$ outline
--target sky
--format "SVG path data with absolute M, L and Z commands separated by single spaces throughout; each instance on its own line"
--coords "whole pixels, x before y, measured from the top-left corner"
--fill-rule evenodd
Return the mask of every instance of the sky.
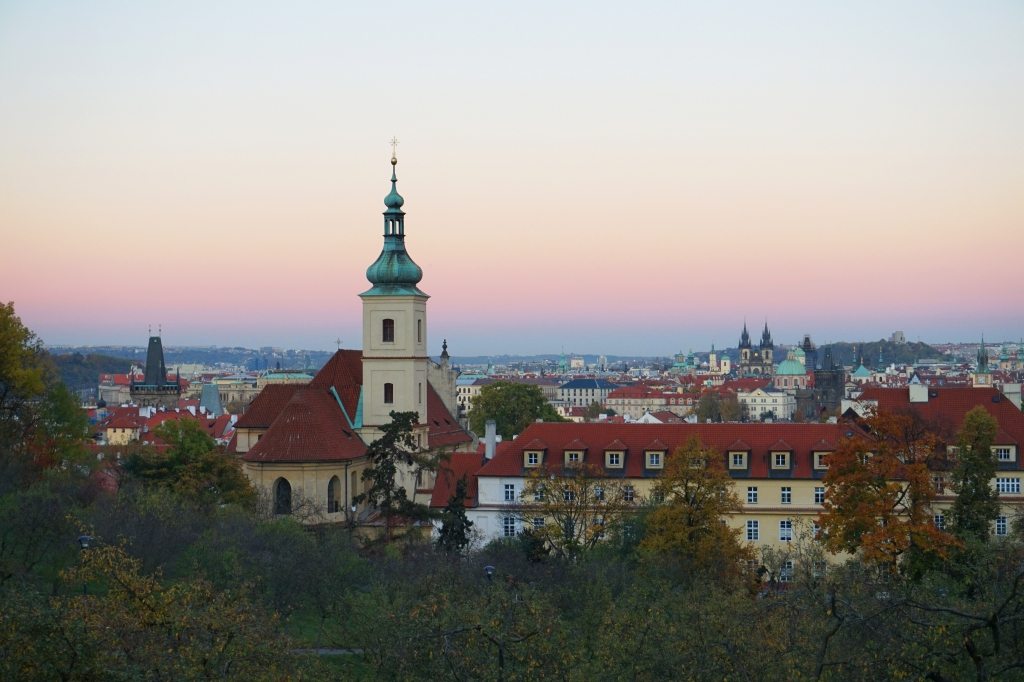
M 380 252 L 392 137 L 397 135 L 399 190 L 405 198 L 407 248 L 424 272 L 431 353 L 447 338 L 452 355 L 558 353 L 654 355 L 735 345 L 744 321 L 759 331 L 767 319 L 776 342 L 876 340 L 902 329 L 910 341 L 1018 340 L 1024 333 L 1024 4 L 1017 2 L 515 2 L 65 2 L 0 0 L 0 295 L 47 344 L 145 344 L 149 326 L 162 326 L 165 345 L 275 346 L 312 349 L 359 346 L 365 270 Z

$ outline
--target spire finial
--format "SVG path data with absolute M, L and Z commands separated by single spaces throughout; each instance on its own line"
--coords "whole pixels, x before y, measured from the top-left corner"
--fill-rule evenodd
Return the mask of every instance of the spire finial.
M 393 137 L 390 142 L 392 147 L 392 151 L 391 164 L 396 167 L 397 164 L 397 146 L 399 143 L 397 137 Z

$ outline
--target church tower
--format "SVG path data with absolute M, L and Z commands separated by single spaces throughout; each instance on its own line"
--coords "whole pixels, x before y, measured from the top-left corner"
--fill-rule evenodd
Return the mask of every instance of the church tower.
M 149 336 L 145 374 L 142 382 L 132 381 L 129 389 L 132 402 L 140 406 L 175 408 L 182 392 L 179 377 L 177 373 L 174 380 L 168 380 L 161 336 Z
M 397 192 L 396 155 L 393 150 L 391 190 L 385 199 L 383 250 L 365 274 L 373 287 L 359 295 L 363 301 L 362 402 L 362 421 L 365 441 L 369 442 L 378 436 L 380 427 L 390 422 L 390 412 L 418 412 L 421 428 L 416 431 L 420 446 L 426 448 L 428 372 L 426 303 L 429 296 L 417 287 L 422 277 L 422 270 L 411 258 L 405 249 L 403 198 Z
M 976 357 L 977 367 L 973 377 L 972 385 L 975 387 L 988 387 L 992 386 L 992 379 L 990 370 L 988 366 L 989 359 L 983 336 Z

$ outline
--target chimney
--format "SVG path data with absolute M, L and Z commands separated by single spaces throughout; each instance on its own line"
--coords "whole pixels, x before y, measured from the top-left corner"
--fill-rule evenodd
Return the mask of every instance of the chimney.
M 495 420 L 487 420 L 486 423 L 485 448 L 485 459 L 490 460 L 494 457 L 496 445 L 496 424 Z

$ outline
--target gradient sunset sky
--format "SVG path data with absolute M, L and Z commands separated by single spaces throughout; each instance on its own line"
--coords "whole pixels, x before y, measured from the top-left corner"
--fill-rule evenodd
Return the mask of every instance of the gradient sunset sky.
M 1024 10 L 1022 2 L 692 3 L 158 2 L 31 2 L 0 1 L 0 301 L 13 300 L 21 319 L 49 344 L 145 344 L 148 325 L 162 325 L 165 343 L 313 348 L 359 347 L 364 271 L 380 251 L 391 136 L 399 137 L 399 190 L 405 197 L 407 248 L 425 273 L 432 354 L 447 336 L 453 354 L 572 352 L 652 355 L 735 345 L 744 319 L 758 331 L 767 318 L 776 341 L 876 340 L 900 328 L 912 340 L 1018 339 L 1024 332 Z

